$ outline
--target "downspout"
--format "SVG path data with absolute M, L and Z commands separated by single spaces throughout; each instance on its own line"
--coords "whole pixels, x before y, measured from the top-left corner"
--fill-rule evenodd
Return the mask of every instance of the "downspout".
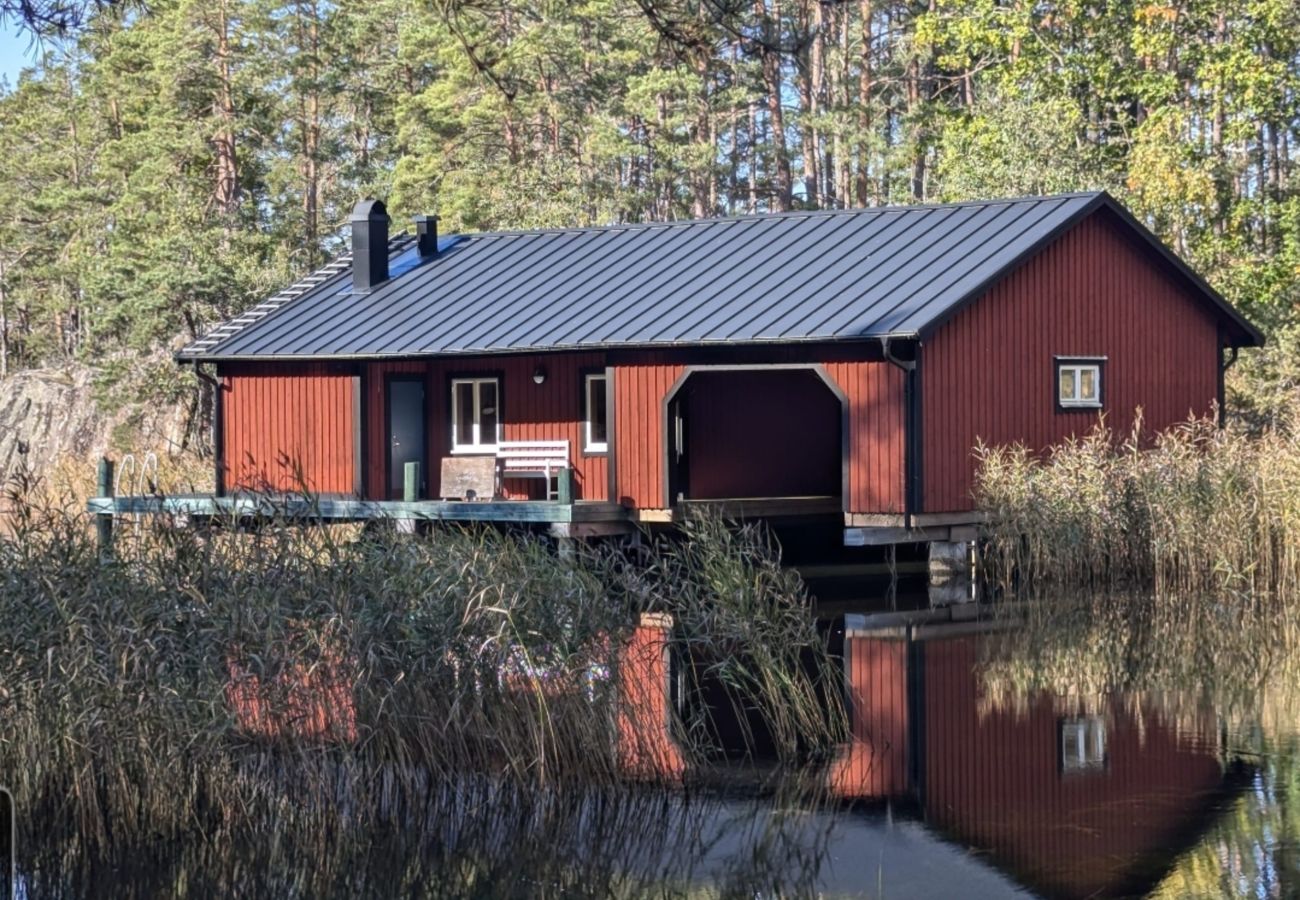
M 214 476 L 214 492 L 216 496 L 225 496 L 224 462 L 222 458 L 223 437 L 223 418 L 220 382 L 213 376 L 204 371 L 200 362 L 195 361 L 193 365 L 196 376 L 212 388 Z
M 1227 348 L 1221 348 L 1218 370 L 1217 388 L 1218 414 L 1218 427 L 1222 429 L 1226 424 L 1226 373 L 1238 360 L 1239 346 L 1232 345 Z M 1223 349 L 1229 350 L 1229 354 L 1225 360 Z
M 880 339 L 884 360 L 904 371 L 905 434 L 904 463 L 905 488 L 904 495 L 904 527 L 911 530 L 914 515 L 921 511 L 921 482 L 922 446 L 920 437 L 921 421 L 920 358 L 920 339 L 908 338 L 912 342 L 915 349 L 911 360 L 896 356 L 894 343 L 898 338 L 884 337 Z

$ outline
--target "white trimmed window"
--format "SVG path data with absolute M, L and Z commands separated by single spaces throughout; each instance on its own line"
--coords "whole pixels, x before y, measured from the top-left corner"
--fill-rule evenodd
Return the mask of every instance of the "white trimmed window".
M 1104 768 L 1106 763 L 1106 730 L 1104 722 L 1100 717 L 1085 717 L 1074 719 L 1066 719 L 1061 722 L 1060 744 L 1061 752 L 1061 772 L 1066 773 L 1080 772 Z
M 1056 376 L 1057 404 L 1063 408 L 1100 408 L 1102 404 L 1102 383 L 1104 359 L 1096 358 L 1079 359 L 1075 358 L 1056 358 Z
M 496 452 L 501 436 L 500 393 L 499 380 L 495 377 L 478 377 L 474 378 L 456 378 L 451 381 L 452 453 L 479 453 Z
M 584 378 L 583 390 L 584 402 L 584 451 L 591 453 L 604 453 L 608 451 L 608 421 L 607 378 L 605 374 L 586 374 Z

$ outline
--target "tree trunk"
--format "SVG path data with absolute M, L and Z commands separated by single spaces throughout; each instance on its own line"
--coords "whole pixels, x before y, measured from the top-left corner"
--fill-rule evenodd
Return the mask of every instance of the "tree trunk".
M 239 185 L 237 167 L 235 127 L 235 108 L 228 0 L 219 0 L 217 8 L 217 30 L 216 66 L 218 81 L 215 108 L 217 127 L 213 142 L 216 158 L 215 205 L 221 215 L 228 219 L 235 213 L 239 199 Z M 228 237 L 231 230 L 231 224 L 228 220 L 225 227 Z
M 714 135 L 709 90 L 711 71 L 711 56 L 707 53 L 697 52 L 694 56 L 694 67 L 699 83 L 699 91 L 696 100 L 694 140 L 699 150 L 709 147 L 708 157 L 702 151 L 692 163 L 690 175 L 692 194 L 692 213 L 695 218 L 705 218 L 713 215 L 715 211 L 711 195 L 714 188 Z
M 870 176 L 870 162 L 871 98 L 873 87 L 872 58 L 872 0 L 861 0 L 859 5 L 860 17 L 860 56 L 857 105 L 856 178 L 857 204 L 864 207 L 870 204 L 869 180 Z
M 6 283 L 5 284 L 6 272 L 4 258 L 0 255 L 0 380 L 8 376 L 10 350 L 9 342 L 8 305 Z
M 758 156 L 757 152 L 758 138 L 758 118 L 757 105 L 752 99 L 748 105 L 749 127 L 749 141 L 747 158 L 748 178 L 748 211 L 751 215 L 757 212 L 758 204 Z
M 792 205 L 792 173 L 787 149 L 782 99 L 782 75 L 779 48 L 781 13 L 780 0 L 773 0 L 769 15 L 766 0 L 755 0 L 755 10 L 762 24 L 762 41 L 760 52 L 767 103 L 774 178 L 771 204 L 776 211 L 789 211 Z
M 819 151 L 818 129 L 813 125 L 819 111 L 819 98 L 822 87 L 823 51 L 823 14 L 821 0 L 802 0 L 801 18 L 808 30 L 809 38 L 807 42 L 803 69 L 799 82 L 799 89 L 801 108 L 801 130 L 802 156 L 805 202 L 807 208 L 821 207 L 820 188 L 818 173 Z

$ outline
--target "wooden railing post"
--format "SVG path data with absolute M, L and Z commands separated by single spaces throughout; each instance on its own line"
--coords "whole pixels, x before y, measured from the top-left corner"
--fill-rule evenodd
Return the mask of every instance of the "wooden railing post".
M 112 512 L 96 515 L 96 535 L 101 558 L 111 557 L 112 545 L 113 517 Z M 97 496 L 102 499 L 106 498 L 111 499 L 114 493 L 113 484 L 113 475 L 114 463 L 106 457 L 102 457 L 98 463 L 97 480 Z
M 403 501 L 408 503 L 417 501 L 419 493 L 419 471 L 420 465 L 418 461 L 411 461 L 404 464 L 403 497 Z
M 414 503 L 419 500 L 420 466 L 419 461 L 411 461 L 404 464 L 403 473 L 403 492 L 402 497 L 404 503 Z M 397 520 L 397 530 L 401 533 L 413 534 L 416 530 L 416 520 L 408 515 Z
M 567 467 L 558 470 L 557 475 L 557 499 L 560 504 L 570 505 L 573 503 L 573 470 Z

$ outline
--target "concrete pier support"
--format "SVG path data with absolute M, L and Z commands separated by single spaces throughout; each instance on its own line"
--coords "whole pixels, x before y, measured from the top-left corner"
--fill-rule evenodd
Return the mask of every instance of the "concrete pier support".
M 932 607 L 971 602 L 974 598 L 973 584 L 974 570 L 973 544 L 968 541 L 932 541 L 929 545 L 930 602 Z

